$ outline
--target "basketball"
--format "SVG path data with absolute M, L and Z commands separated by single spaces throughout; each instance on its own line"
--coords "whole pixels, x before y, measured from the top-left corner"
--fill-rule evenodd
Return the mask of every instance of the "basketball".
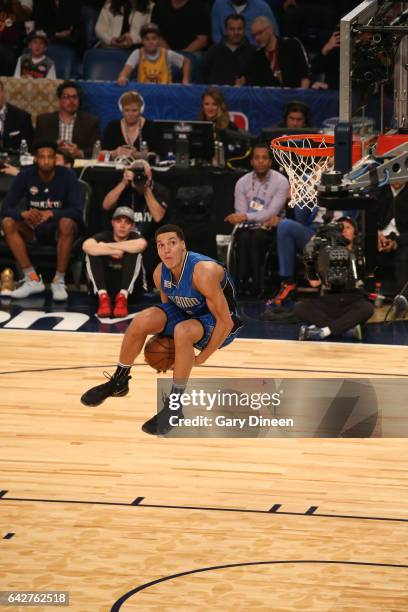
M 174 340 L 170 337 L 154 335 L 146 344 L 144 350 L 145 362 L 158 372 L 165 372 L 174 364 L 175 354 Z

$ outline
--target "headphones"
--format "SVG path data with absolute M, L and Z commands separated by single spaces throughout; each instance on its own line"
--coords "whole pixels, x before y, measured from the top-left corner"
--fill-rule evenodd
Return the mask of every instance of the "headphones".
M 127 91 L 121 95 L 118 101 L 118 107 L 121 113 L 123 110 L 123 106 L 122 101 L 124 96 L 132 96 L 132 102 L 136 102 L 141 105 L 140 113 L 144 112 L 145 105 L 143 97 L 136 91 Z

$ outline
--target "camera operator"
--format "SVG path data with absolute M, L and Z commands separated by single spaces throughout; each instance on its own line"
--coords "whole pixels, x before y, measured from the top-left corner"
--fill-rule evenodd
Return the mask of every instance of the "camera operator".
M 148 284 L 151 285 L 153 272 L 158 262 L 157 250 L 154 241 L 154 233 L 165 217 L 169 198 L 167 189 L 158 183 L 153 182 L 152 171 L 149 164 L 143 160 L 138 160 L 124 170 L 121 180 L 112 190 L 108 192 L 103 201 L 103 208 L 108 211 L 124 206 L 131 208 L 135 214 L 135 228 L 148 242 L 148 246 L 143 255 L 143 263 L 145 268 Z
M 304 254 L 307 275 L 311 286 L 321 287 L 322 293 L 317 299 L 301 301 L 295 305 L 294 312 L 297 318 L 308 323 L 300 327 L 299 340 L 322 340 L 327 337 L 343 335 L 361 340 L 362 336 L 360 325 L 368 320 L 373 314 L 373 306 L 365 299 L 362 279 L 364 259 L 362 255 L 355 221 L 348 217 L 341 217 L 338 222 L 323 225 L 305 247 Z

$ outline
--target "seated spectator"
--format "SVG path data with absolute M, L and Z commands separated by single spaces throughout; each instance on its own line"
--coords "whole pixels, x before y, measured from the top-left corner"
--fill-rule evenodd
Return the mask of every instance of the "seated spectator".
M 322 287 L 323 294 L 316 298 L 297 302 L 294 307 L 294 313 L 300 321 L 305 321 L 309 325 L 302 325 L 300 329 L 299 340 L 322 340 L 330 336 L 346 336 L 361 340 L 362 336 L 361 326 L 373 315 L 374 309 L 372 304 L 365 298 L 363 286 L 364 271 L 358 264 L 364 259 L 358 254 L 359 248 L 357 242 L 357 226 L 354 220 L 348 217 L 338 219 L 343 225 L 342 236 L 348 241 L 347 248 L 355 254 L 355 267 L 357 278 L 351 277 L 346 287 Z M 313 269 L 308 282 L 314 287 L 322 286 L 323 279 L 320 279 Z
M 30 150 L 33 138 L 33 128 L 31 115 L 25 111 L 11 104 L 6 101 L 6 93 L 4 88 L 4 84 L 0 80 L 0 151 L 5 150 L 19 150 L 22 140 L 26 140 Z
M 190 81 L 190 63 L 189 59 L 178 53 L 161 47 L 160 32 L 158 27 L 154 24 L 145 24 L 140 31 L 140 35 L 142 43 L 142 47 L 132 52 L 120 74 L 117 81 L 118 85 L 126 85 L 132 77 L 132 73 L 136 81 L 140 83 L 167 84 L 172 82 L 172 66 L 182 71 L 182 83 L 187 85 Z
M 313 59 L 311 67 L 312 74 L 320 77 L 312 83 L 312 88 L 317 89 L 339 89 L 340 53 L 340 32 L 335 30 L 324 45 L 321 50 Z
M 223 40 L 225 33 L 225 21 L 228 16 L 235 13 L 240 15 L 245 19 L 246 27 L 245 33 L 247 40 L 253 45 L 258 44 L 251 30 L 251 25 L 256 17 L 262 15 L 272 24 L 273 30 L 278 37 L 279 33 L 279 27 L 275 17 L 269 5 L 263 0 L 215 0 L 211 13 L 211 29 L 213 42 L 217 44 Z
M 23 47 L 25 34 L 24 22 L 31 18 L 32 8 L 32 0 L 2 0 L 0 7 L 0 75 L 5 76 L 13 76 L 16 63 Z
M 111 159 L 122 158 L 129 158 L 138 159 L 141 155 L 140 151 L 142 142 L 146 142 L 150 150 L 154 142 L 154 122 L 144 118 L 140 113 L 145 103 L 139 93 L 135 91 L 127 91 L 119 98 L 119 106 L 122 116 L 120 120 L 112 120 L 106 127 L 104 131 L 102 143 L 103 149 L 108 151 Z
M 251 69 L 248 80 L 249 85 L 279 87 L 299 87 L 306 88 L 310 86 L 310 71 L 306 53 L 300 41 L 296 38 L 277 38 L 274 33 L 272 23 L 265 17 L 258 17 L 252 22 L 251 30 L 259 48 Z
M 58 235 L 56 249 L 57 254 L 56 273 L 51 285 L 53 299 L 57 301 L 66 300 L 68 296 L 65 283 L 65 275 L 68 265 L 73 242 L 83 224 L 82 217 L 83 202 L 81 197 L 77 178 L 71 170 L 63 167 L 56 167 L 56 156 L 57 144 L 51 141 L 38 142 L 35 152 L 35 164 L 22 171 L 14 180 L 11 187 L 4 200 L 2 211 L 2 227 L 6 241 L 24 275 L 23 283 L 10 294 L 11 298 L 21 299 L 44 291 L 46 287 L 34 268 L 28 256 L 26 242 L 35 240 L 41 243 L 53 243 L 57 231 Z M 25 207 L 21 212 L 20 203 L 24 197 Z
M 59 111 L 38 115 L 35 133 L 35 142 L 48 138 L 55 139 L 60 147 L 68 149 L 75 158 L 91 158 L 93 147 L 95 143 L 99 138 L 99 119 L 95 116 L 80 110 L 80 100 L 81 90 L 77 83 L 70 81 L 66 81 L 58 86 L 56 93 L 59 103 Z
M 272 300 L 267 301 L 267 306 L 280 306 L 286 302 L 293 299 L 296 293 L 296 254 L 301 253 L 307 243 L 315 233 L 318 227 L 325 221 L 326 209 L 315 205 L 311 211 L 308 207 L 301 208 L 298 206 L 294 206 L 294 219 L 284 219 L 277 225 L 277 249 L 279 264 L 279 275 L 281 280 L 281 284 L 279 290 Z M 348 215 L 349 211 L 334 211 L 333 216 L 330 212 L 330 220 L 335 220 Z
M 141 27 L 150 21 L 150 16 L 152 9 L 152 3 L 148 0 L 107 0 L 100 13 L 95 26 L 95 32 L 98 39 L 103 46 L 121 49 L 128 49 L 141 42 L 140 35 Z
M 99 233 L 86 240 L 83 245 L 83 250 L 86 254 L 86 264 L 88 275 L 93 287 L 94 293 L 98 295 L 99 304 L 97 314 L 101 318 L 111 317 L 112 312 L 112 301 L 114 301 L 113 317 L 126 317 L 128 313 L 128 297 L 139 298 L 143 291 L 142 254 L 148 243 L 134 227 L 134 210 L 123 206 L 115 210 L 112 220 L 112 230 Z
M 260 296 L 263 288 L 261 275 L 263 268 L 263 262 L 267 248 L 276 240 L 275 230 L 284 215 L 285 205 L 288 199 L 289 189 L 288 180 L 281 174 L 271 169 L 271 156 L 269 146 L 261 143 L 254 146 L 251 157 L 251 165 L 253 170 L 240 178 L 237 182 L 235 188 L 235 200 L 234 204 L 235 212 L 228 215 L 224 220 L 232 224 L 241 226 L 236 235 L 237 243 L 237 265 L 236 278 L 239 294 L 248 293 L 255 296 Z M 248 278 L 252 278 L 252 285 L 248 284 Z
M 48 44 L 48 39 L 46 33 L 41 30 L 36 30 L 29 34 L 27 42 L 31 53 L 26 53 L 19 57 L 15 70 L 14 77 L 29 78 L 43 78 L 56 79 L 55 65 L 52 59 L 46 56 L 46 52 Z
M 157 250 L 155 246 L 154 234 L 159 225 L 163 220 L 166 214 L 169 197 L 167 189 L 158 183 L 153 181 L 151 168 L 147 162 L 139 160 L 124 170 L 122 179 L 105 197 L 103 201 L 103 208 L 108 211 L 120 206 L 126 206 L 135 211 L 135 227 L 148 242 L 148 246 L 142 255 L 148 284 L 151 284 L 153 272 L 158 262 Z
M 377 246 L 380 257 L 379 260 L 380 265 L 390 263 L 393 267 L 396 284 L 396 289 L 399 293 L 408 280 L 408 211 L 407 207 L 408 187 L 408 183 L 402 181 L 390 184 L 380 188 L 376 191 L 376 196 L 379 202 L 378 212 L 377 216 L 378 220 L 378 233 Z
M 223 137 L 223 132 L 225 129 L 234 130 L 238 130 L 234 123 L 230 119 L 227 104 L 223 94 L 217 87 L 209 87 L 203 94 L 201 100 L 201 108 L 198 117 L 199 120 L 212 122 L 214 129 L 214 139 L 218 140 Z
M 245 20 L 243 16 L 238 14 L 232 14 L 227 17 L 225 21 L 225 37 L 221 42 L 212 46 L 205 55 L 203 66 L 204 81 L 210 84 L 242 86 L 246 84 L 246 78 L 256 53 L 255 47 L 249 44 L 245 37 Z
M 200 0 L 158 0 L 153 9 L 151 21 L 159 26 L 162 37 L 162 43 L 165 47 L 176 50 L 192 53 L 202 50 L 207 47 L 210 33 L 210 17 L 208 7 Z
M 283 36 L 299 38 L 309 51 L 315 52 L 333 29 L 338 21 L 345 13 L 339 14 L 338 10 L 343 0 L 332 2 L 322 2 L 318 0 L 284 0 L 282 8 L 281 20 Z
M 80 4 L 78 0 L 34 0 L 33 7 L 33 19 L 35 23 L 35 29 L 45 31 L 47 35 L 51 45 L 62 45 L 77 50 L 83 50 L 83 38 L 81 29 L 80 8 Z
M 291 100 L 286 106 L 284 112 L 283 118 L 281 122 L 277 124 L 277 127 L 286 127 L 290 129 L 309 127 L 310 123 L 309 118 L 310 110 L 308 106 L 304 103 L 296 100 Z
M 85 46 L 86 48 L 90 48 L 92 46 L 96 43 L 95 30 L 95 26 L 99 15 L 102 8 L 105 3 L 105 0 L 82 0 L 81 5 L 81 18 L 84 24 Z

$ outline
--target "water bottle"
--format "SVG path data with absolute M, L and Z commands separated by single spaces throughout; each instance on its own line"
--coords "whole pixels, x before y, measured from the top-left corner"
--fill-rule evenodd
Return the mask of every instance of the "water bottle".
M 212 160 L 212 164 L 214 167 L 218 167 L 219 163 L 219 143 L 220 142 L 216 141 L 214 143 L 214 155 Z
M 21 166 L 31 165 L 32 161 L 32 159 L 29 153 L 28 145 L 26 140 L 22 138 L 19 151 L 19 161 Z
M 374 300 L 374 306 L 375 308 L 379 308 L 383 305 L 385 298 L 385 296 L 381 294 L 382 287 L 382 283 L 378 281 L 375 284 L 375 294 L 376 296 Z
M 100 152 L 101 152 L 101 141 L 99 140 L 97 140 L 94 145 L 93 147 L 92 154 L 92 159 L 98 160 Z
M 146 160 L 147 160 L 149 152 L 148 145 L 146 141 L 142 141 L 140 147 L 141 159 Z
M 218 144 L 218 166 L 221 167 L 225 167 L 225 150 L 223 142 L 220 141 Z

